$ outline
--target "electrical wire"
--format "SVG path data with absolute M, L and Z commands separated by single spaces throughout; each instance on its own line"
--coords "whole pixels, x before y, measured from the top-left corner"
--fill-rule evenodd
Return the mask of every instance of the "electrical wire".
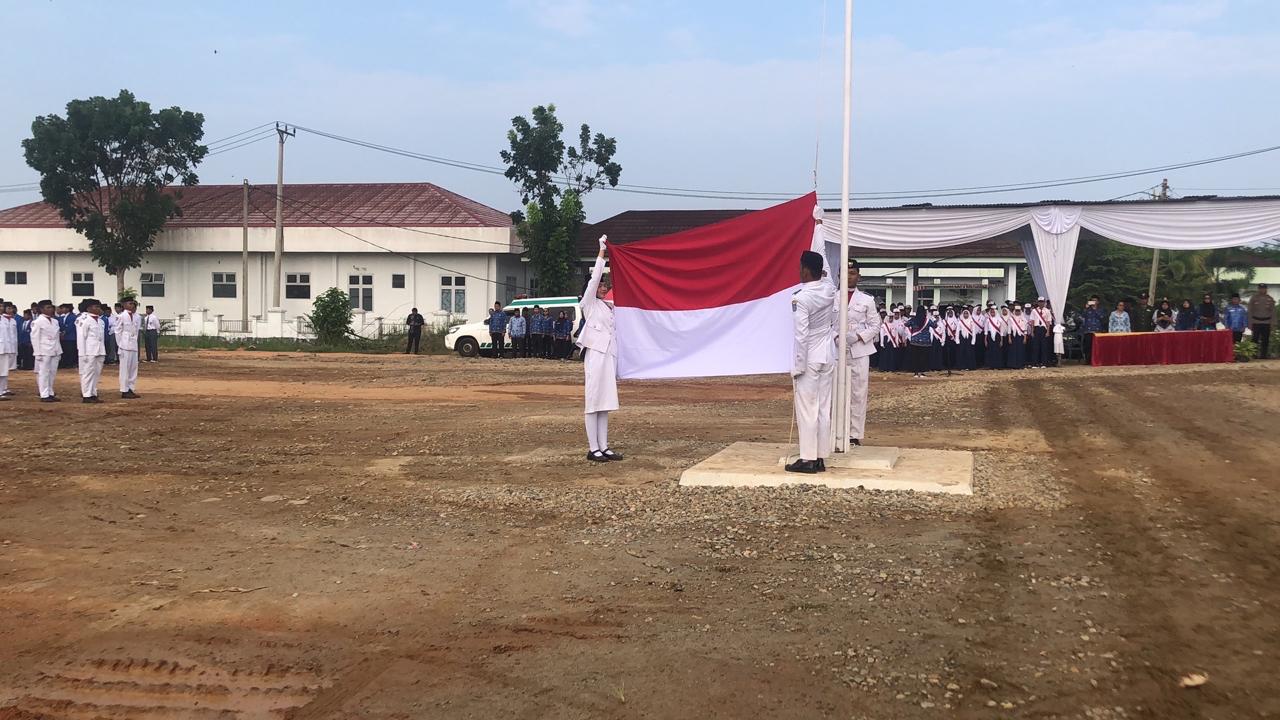
M 263 128 L 271 128 L 274 122 L 267 122 L 244 131 L 222 138 L 205 143 L 205 147 L 212 147 L 223 143 L 255 132 Z
M 263 135 L 259 137 L 248 139 L 242 142 L 223 147 L 215 151 L 208 153 L 205 157 L 210 157 L 258 143 L 273 137 L 276 133 L 272 132 L 269 134 Z

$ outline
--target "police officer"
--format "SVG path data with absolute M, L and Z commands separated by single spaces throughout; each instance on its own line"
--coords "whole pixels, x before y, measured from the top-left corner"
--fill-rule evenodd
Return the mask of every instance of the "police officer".
M 792 297 L 794 336 L 793 369 L 795 415 L 798 427 L 799 458 L 785 466 L 785 471 L 810 474 L 825 471 L 825 459 L 832 451 L 831 408 L 834 350 L 832 339 L 832 324 L 835 287 L 823 278 L 823 260 L 821 254 L 806 250 L 800 257 L 800 278 L 803 286 Z

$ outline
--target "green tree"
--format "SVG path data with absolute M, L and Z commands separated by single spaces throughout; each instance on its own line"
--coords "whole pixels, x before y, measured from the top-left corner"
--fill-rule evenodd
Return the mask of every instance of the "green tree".
M 67 226 L 88 238 L 93 259 L 117 280 L 117 293 L 124 293 L 124 271 L 141 266 L 143 255 L 153 246 L 155 236 L 169 219 L 180 214 L 180 193 L 164 191 L 170 185 L 192 186 L 199 182 L 195 170 L 209 150 L 199 142 L 203 137 L 203 115 L 172 107 L 153 112 L 149 103 L 137 100 L 131 92 L 122 89 L 116 98 L 97 97 L 69 101 L 65 117 L 53 115 L 39 116 L 31 123 L 32 136 L 22 142 L 26 162 L 41 175 L 40 188 L 44 200 L 57 207 Z
M 316 297 L 313 303 L 313 309 L 308 317 L 319 343 L 332 344 L 344 341 L 352 334 L 351 321 L 351 306 L 348 294 L 333 286 Z
M 514 118 L 507 137 L 509 149 L 500 151 L 500 156 L 508 167 L 504 174 L 519 187 L 525 206 L 522 223 L 518 219 L 517 231 L 523 241 L 542 293 L 551 295 L 573 292 L 573 272 L 577 234 L 585 218 L 582 196 L 604 183 L 616 187 L 623 168 L 612 159 L 617 147 L 616 140 L 599 133 L 593 135 L 588 124 L 581 124 L 577 146 L 567 146 L 562 136 L 565 127 L 556 117 L 554 104 L 532 108 L 531 120 L 520 115 Z

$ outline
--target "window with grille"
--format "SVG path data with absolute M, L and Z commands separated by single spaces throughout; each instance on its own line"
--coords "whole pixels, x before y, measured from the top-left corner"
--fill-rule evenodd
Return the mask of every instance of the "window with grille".
M 93 272 L 77 272 L 72 274 L 71 295 L 81 297 L 89 297 L 95 294 L 94 287 Z
M 285 294 L 286 298 L 291 299 L 311 299 L 310 273 L 286 273 Z
M 8 285 L 23 285 L 27 284 L 27 273 L 24 271 L 4 271 L 4 282 Z
M 143 297 L 165 297 L 165 277 L 163 273 L 141 273 L 140 278 L 140 292 Z
M 350 305 L 353 310 L 373 311 L 373 275 L 349 275 L 349 291 Z
M 466 314 L 466 276 L 441 276 L 441 299 L 440 310 L 452 314 Z
M 237 297 L 236 284 L 236 274 L 233 272 L 216 272 L 212 274 L 212 297 L 217 298 L 233 298 Z

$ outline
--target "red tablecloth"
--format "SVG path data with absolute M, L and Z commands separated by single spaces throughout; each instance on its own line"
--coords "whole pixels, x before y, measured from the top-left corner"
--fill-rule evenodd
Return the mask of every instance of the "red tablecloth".
M 1210 331 L 1186 331 L 1134 333 L 1099 333 L 1094 336 L 1092 351 L 1092 365 L 1099 366 L 1204 363 L 1229 363 L 1234 361 L 1234 346 L 1232 334 L 1229 330 Z

